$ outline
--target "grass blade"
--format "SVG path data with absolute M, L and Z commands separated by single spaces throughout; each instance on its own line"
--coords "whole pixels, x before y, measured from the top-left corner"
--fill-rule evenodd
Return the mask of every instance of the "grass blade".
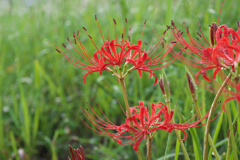
M 12 147 L 16 157 L 16 160 L 20 160 L 17 149 L 16 141 L 14 136 L 13 132 L 10 132 L 10 136 Z

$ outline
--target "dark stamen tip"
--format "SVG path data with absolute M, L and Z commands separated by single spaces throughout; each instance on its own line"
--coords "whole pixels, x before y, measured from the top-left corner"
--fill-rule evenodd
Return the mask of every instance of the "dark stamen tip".
M 84 27 L 82 28 L 86 31 L 88 30 Z
M 131 28 L 128 30 L 131 31 Z
M 67 37 L 68 42 L 69 40 L 69 38 Z
M 95 15 L 95 20 L 97 20 L 97 15 Z
M 91 38 L 91 39 L 93 38 L 89 35 L 88 34 L 89 38 Z
M 146 24 L 146 20 L 145 19 L 144 26 Z
M 148 43 L 144 42 L 145 45 L 148 45 L 146 44 Z
M 116 25 L 116 21 L 117 20 L 113 19 L 115 25 Z
M 167 30 L 166 29 L 163 33 L 164 36 L 165 34 Z
M 74 39 L 75 43 L 76 46 L 76 39 Z
M 202 37 L 200 33 L 197 32 L 197 33 L 201 39 L 201 37 Z
M 66 47 L 64 43 L 63 44 L 62 42 L 63 47 L 67 48 Z
M 73 36 L 75 39 L 76 35 L 75 37 L 75 32 L 73 32 Z
M 125 17 L 125 21 L 127 24 L 127 19 Z
M 77 35 L 79 35 L 79 31 L 78 29 Z
M 57 49 L 55 50 L 58 51 L 60 54 L 61 51 Z
M 122 32 L 122 37 L 123 39 L 124 35 Z
M 176 25 L 174 23 L 172 19 L 171 21 L 171 25 L 174 26 Z
M 171 43 L 178 43 L 176 41 L 172 41 Z

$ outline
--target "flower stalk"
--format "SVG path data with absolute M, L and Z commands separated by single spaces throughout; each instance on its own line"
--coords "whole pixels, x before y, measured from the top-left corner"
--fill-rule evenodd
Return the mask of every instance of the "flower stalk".
M 162 70 L 162 78 L 160 80 L 159 84 L 164 96 L 165 102 L 166 102 L 168 111 L 171 112 L 170 99 L 170 87 L 166 74 L 164 70 Z M 180 143 L 180 145 L 183 151 L 184 155 L 186 159 L 186 160 L 190 160 L 189 156 L 185 147 L 182 140 L 180 135 L 178 131 L 176 129 L 174 130 L 178 139 Z M 174 118 L 172 118 L 171 122 L 174 123 L 175 123 Z
M 230 72 L 229 74 L 224 81 L 218 91 L 214 99 L 210 109 L 206 125 L 205 133 L 204 136 L 205 136 L 204 139 L 204 143 L 203 156 L 203 160 L 207 160 L 208 156 L 207 157 L 208 152 L 207 150 L 208 146 L 208 142 L 209 130 L 211 121 L 211 117 L 213 113 L 214 109 L 214 107 L 217 103 L 218 99 L 222 92 L 225 86 L 228 82 L 230 78 L 232 75 Z
M 154 137 L 148 136 L 146 146 L 147 144 L 147 160 L 151 160 L 151 146 L 153 139 L 152 138 Z
M 200 120 L 201 118 L 202 120 L 202 115 L 200 111 L 199 104 L 198 106 L 197 92 L 197 88 L 193 78 L 190 72 L 187 67 L 185 67 L 187 72 L 187 79 L 189 88 L 192 98 L 193 99 L 195 108 L 197 112 L 197 114 Z M 214 144 L 210 135 L 209 133 L 208 135 L 208 140 L 213 152 L 216 159 L 217 160 L 221 160 L 221 158 Z M 201 121 L 201 123 L 203 126 L 204 132 L 206 128 L 203 121 Z
M 232 141 L 230 142 L 229 142 L 232 147 L 233 152 L 234 160 L 238 160 L 237 148 L 235 140 L 233 127 L 231 114 L 228 104 L 226 107 L 227 114 L 229 125 L 230 131 L 230 135 L 228 141 Z
M 127 97 L 127 91 L 126 90 L 124 78 L 120 78 L 119 80 L 121 85 L 123 95 L 126 108 L 128 117 L 130 117 L 131 116 L 130 111 L 130 109 Z M 137 151 L 138 160 L 142 160 L 142 156 L 140 150 Z M 130 120 L 130 124 L 133 129 L 134 127 L 133 126 L 133 122 L 131 121 Z
M 186 159 L 186 160 L 190 160 L 189 156 L 185 147 L 182 140 L 180 135 L 178 131 L 176 129 L 173 131 L 175 131 L 177 138 L 180 143 L 181 148 L 182 148 L 183 153 Z M 170 103 L 171 102 L 167 103 L 167 106 L 169 110 L 171 110 Z M 174 119 L 173 117 L 171 122 L 174 123 L 175 123 Z

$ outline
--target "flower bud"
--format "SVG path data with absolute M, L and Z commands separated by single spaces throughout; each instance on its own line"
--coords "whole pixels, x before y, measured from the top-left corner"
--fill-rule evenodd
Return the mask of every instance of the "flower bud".
M 165 72 L 163 68 L 162 70 L 162 82 L 164 90 L 164 94 L 165 92 L 164 97 L 166 102 L 170 102 L 170 84 L 169 83 Z
M 197 100 L 197 95 L 196 91 L 197 89 L 197 85 L 195 83 L 194 79 L 191 74 L 187 67 L 185 67 L 187 74 L 186 72 L 187 78 L 188 86 L 191 94 L 194 101 Z
M 164 96 L 165 94 L 164 87 L 163 86 L 163 82 L 162 78 L 160 78 L 159 85 L 161 90 L 163 94 Z
M 208 26 L 210 26 L 210 35 L 211 45 L 213 48 L 216 44 L 216 32 L 218 28 L 218 27 L 216 23 L 211 23 L 213 24 Z

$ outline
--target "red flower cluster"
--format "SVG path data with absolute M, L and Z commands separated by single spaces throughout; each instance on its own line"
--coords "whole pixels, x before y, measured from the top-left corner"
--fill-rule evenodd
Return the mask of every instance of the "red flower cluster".
M 160 52 L 156 53 L 159 48 L 163 43 L 163 37 L 166 32 L 164 32 L 163 36 L 159 38 L 158 42 L 152 47 L 149 47 L 148 51 L 142 50 L 142 35 L 138 43 L 134 45 L 129 36 L 129 40 L 125 40 L 124 38 L 127 20 L 125 18 L 125 23 L 124 32 L 121 40 L 119 44 L 117 40 L 117 35 L 114 40 L 109 41 L 109 36 L 107 42 L 103 37 L 97 18 L 95 17 L 100 31 L 103 42 L 103 44 L 99 49 L 95 44 L 85 28 L 83 27 L 97 51 L 93 54 L 89 53 L 80 40 L 79 31 L 78 31 L 76 36 L 73 32 L 74 44 L 67 38 L 70 44 L 74 50 L 78 53 L 81 58 L 81 60 L 74 56 L 67 47 L 63 44 L 70 56 L 64 53 L 57 47 L 57 51 L 69 62 L 77 67 L 88 71 L 83 78 L 84 83 L 86 83 L 85 79 L 87 75 L 94 72 L 99 72 L 101 76 L 103 70 L 108 71 L 115 75 L 119 78 L 119 76 L 123 76 L 134 70 L 138 70 L 140 78 L 142 75 L 142 70 L 150 73 L 149 79 L 154 75 L 155 77 L 155 85 L 157 82 L 157 76 L 152 71 L 163 68 L 173 63 L 177 59 L 175 56 L 171 56 L 164 60 L 163 60 L 168 54 L 174 46 L 174 43 L 170 43 L 164 48 Z M 123 63 L 125 67 L 125 65 L 129 64 L 133 65 L 126 71 L 128 72 L 119 74 L 116 70 L 115 66 L 122 67 Z M 158 65 L 168 61 L 168 63 L 151 69 L 150 67 Z M 115 36 L 116 34 L 116 21 L 113 19 L 115 26 Z M 145 29 L 146 20 L 144 23 L 144 27 Z M 88 62 L 86 63 L 82 61 Z
M 196 115 L 184 124 L 177 124 L 172 122 L 172 119 L 174 111 L 169 111 L 166 105 L 162 103 L 155 104 L 151 103 L 151 108 L 152 112 L 149 115 L 150 111 L 144 106 L 143 102 L 139 101 L 139 106 L 130 107 L 130 111 L 131 115 L 129 118 L 125 112 L 127 117 L 124 124 L 118 125 L 113 123 L 105 116 L 99 106 L 101 112 L 107 121 L 105 121 L 101 118 L 95 112 L 89 105 L 91 112 L 87 109 L 81 109 L 86 118 L 97 128 L 95 129 L 92 128 L 83 121 L 85 125 L 86 125 L 91 129 L 99 133 L 108 135 L 119 144 L 126 146 L 134 145 L 133 149 L 138 152 L 138 148 L 142 140 L 147 138 L 150 134 L 155 132 L 159 130 L 163 130 L 167 132 L 171 133 L 173 129 L 181 130 L 184 134 L 183 140 L 185 140 L 187 136 L 186 132 L 183 130 L 194 127 L 199 127 L 196 125 L 208 116 L 208 114 L 201 119 L 191 123 L 189 123 Z M 131 122 L 134 125 L 131 128 Z M 127 138 L 130 141 L 126 141 Z
M 192 59 L 182 55 L 178 54 L 178 59 L 191 66 L 197 68 L 201 69 L 196 75 L 195 79 L 197 83 L 197 78 L 199 74 L 202 74 L 203 78 L 208 81 L 212 80 L 205 75 L 207 70 L 215 69 L 213 75 L 213 79 L 215 79 L 218 72 L 222 69 L 226 69 L 231 70 L 231 69 L 227 67 L 231 67 L 234 73 L 236 67 L 237 67 L 239 62 L 240 40 L 239 34 L 240 30 L 236 31 L 231 28 L 227 28 L 227 26 L 223 25 L 219 27 L 214 23 L 209 27 L 211 28 L 210 32 L 211 42 L 209 43 L 204 36 L 199 26 L 201 33 L 197 33 L 199 37 L 196 41 L 190 34 L 188 29 L 189 28 L 185 26 L 190 42 L 188 42 L 183 38 L 182 34 L 176 27 L 172 21 L 173 28 L 171 30 L 171 35 L 176 38 L 178 43 L 175 45 L 189 55 Z

